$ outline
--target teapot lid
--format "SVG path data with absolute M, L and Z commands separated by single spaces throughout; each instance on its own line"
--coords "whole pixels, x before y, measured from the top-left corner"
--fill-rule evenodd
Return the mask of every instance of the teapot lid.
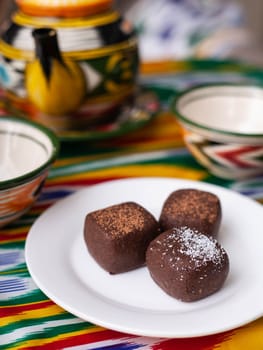
M 96 14 L 107 11 L 112 8 L 113 0 L 16 0 L 16 2 L 21 11 L 28 15 L 32 16 L 65 17 L 84 17 Z

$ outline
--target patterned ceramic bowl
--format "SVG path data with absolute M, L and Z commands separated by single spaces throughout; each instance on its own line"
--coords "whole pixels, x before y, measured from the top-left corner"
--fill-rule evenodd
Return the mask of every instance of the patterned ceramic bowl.
M 240 179 L 258 175 L 263 173 L 263 88 L 258 86 L 246 85 L 222 84 L 207 85 L 197 86 L 184 92 L 174 99 L 172 103 L 172 109 L 176 116 L 182 128 L 184 140 L 188 148 L 199 163 L 205 167 L 213 174 L 220 177 L 230 179 Z
M 1 117 L 0 120 L 0 228 L 23 215 L 32 205 L 37 198 L 40 192 L 48 173 L 49 168 L 55 159 L 57 155 L 59 147 L 57 137 L 49 130 L 37 124 L 21 119 L 10 117 Z

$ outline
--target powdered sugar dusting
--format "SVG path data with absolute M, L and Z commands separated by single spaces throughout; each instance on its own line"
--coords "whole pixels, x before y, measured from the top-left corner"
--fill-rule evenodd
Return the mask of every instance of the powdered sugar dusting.
M 155 246 L 150 248 L 150 250 L 154 250 L 160 252 L 161 262 L 167 261 L 166 257 L 169 259 L 168 264 L 177 270 L 186 270 L 188 267 L 182 262 L 184 261 L 183 257 L 187 257 L 189 262 L 191 262 L 194 268 L 198 268 L 205 265 L 210 262 L 220 270 L 223 265 L 226 258 L 226 253 L 222 246 L 213 238 L 205 235 L 195 230 L 193 230 L 187 227 L 183 227 L 179 228 L 174 228 L 169 231 L 170 232 L 160 239 L 155 239 Z
M 206 262 L 211 261 L 215 264 L 221 264 L 222 260 L 222 255 L 224 255 L 224 250 L 217 244 L 216 240 L 212 238 L 205 235 L 201 234 L 186 227 L 183 227 L 179 229 L 174 229 L 173 232 L 178 238 L 178 240 L 181 244 L 179 251 L 183 254 L 189 256 L 192 261 L 195 261 L 195 265 L 198 266 Z

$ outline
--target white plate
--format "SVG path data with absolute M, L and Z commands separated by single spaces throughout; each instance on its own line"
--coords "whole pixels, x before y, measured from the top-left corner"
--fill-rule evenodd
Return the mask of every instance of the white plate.
M 104 327 L 133 334 L 157 337 L 188 337 L 201 336 L 229 330 L 247 323 L 263 315 L 262 299 L 263 291 L 263 244 L 262 225 L 263 209 L 260 204 L 232 191 L 216 186 L 198 182 L 177 179 L 157 178 L 135 178 L 108 182 L 86 188 L 58 202 L 36 220 L 27 237 L 25 250 L 28 269 L 41 290 L 51 299 L 66 310 L 83 319 Z M 145 267 L 130 272 L 112 276 L 99 267 L 88 253 L 83 240 L 83 225 L 86 214 L 93 210 L 125 201 L 136 201 L 153 213 L 158 218 L 163 203 L 168 194 L 179 188 L 195 188 L 212 192 L 219 196 L 222 204 L 223 218 L 219 236 L 219 240 L 229 254 L 230 262 L 230 273 L 222 289 L 209 297 L 193 303 L 183 303 L 167 295 L 154 283 Z

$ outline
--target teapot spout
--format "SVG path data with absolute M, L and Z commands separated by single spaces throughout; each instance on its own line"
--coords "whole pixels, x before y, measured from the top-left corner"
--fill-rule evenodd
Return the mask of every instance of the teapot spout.
M 56 59 L 62 64 L 64 63 L 61 55 L 59 47 L 57 38 L 57 34 L 55 30 L 51 28 L 38 28 L 33 30 L 32 34 L 35 42 L 35 54 L 39 61 L 41 65 L 45 76 L 48 81 L 50 80 L 52 65 L 52 59 Z
M 59 48 L 56 31 L 51 28 L 38 28 L 33 31 L 33 36 L 35 40 L 35 50 L 36 56 L 34 61 L 28 63 L 26 71 L 25 81 L 28 97 L 35 106 L 42 112 L 49 115 L 66 115 L 78 109 L 83 101 L 86 94 L 86 79 L 80 65 L 69 59 L 62 57 Z

